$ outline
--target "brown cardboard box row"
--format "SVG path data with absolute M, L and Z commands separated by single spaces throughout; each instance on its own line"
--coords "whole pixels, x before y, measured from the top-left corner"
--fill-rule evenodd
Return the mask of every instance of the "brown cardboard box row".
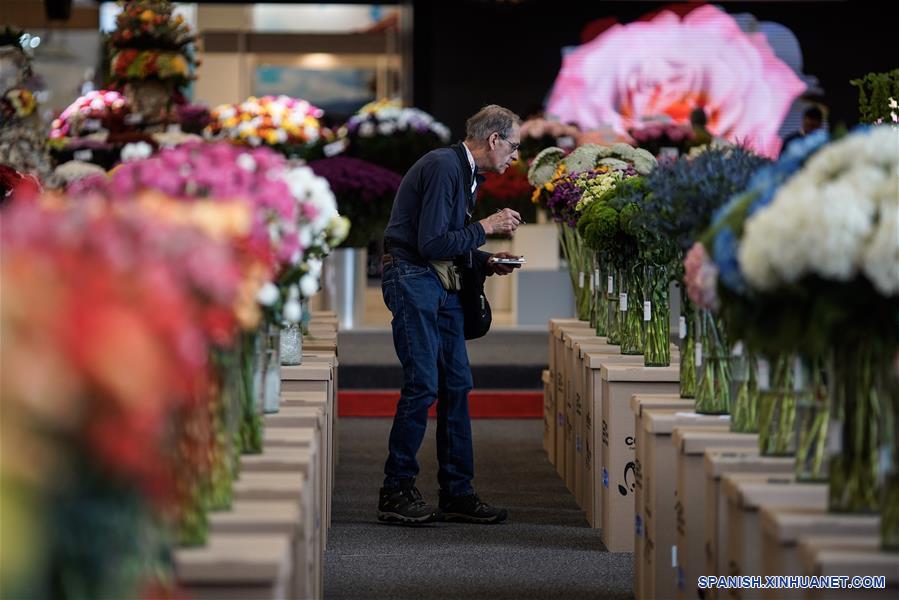
M 330 513 L 334 463 L 336 459 L 336 319 L 324 317 L 331 320 L 322 326 L 322 319 L 316 318 L 311 329 L 318 336 L 314 350 L 304 343 L 303 366 L 282 368 L 282 395 L 280 412 L 265 417 L 264 453 L 242 456 L 241 475 L 234 485 L 234 501 L 230 510 L 211 514 L 209 541 L 204 547 L 177 549 L 175 556 L 176 571 L 180 584 L 191 598 L 259 598 L 272 599 L 295 598 L 321 598 L 323 593 L 323 563 Z
M 676 403 L 678 398 L 636 396 L 630 401 L 638 431 L 638 505 L 635 532 L 635 598 L 787 598 L 850 597 L 894 597 L 899 583 L 899 556 L 879 552 L 877 545 L 877 516 L 827 514 L 825 484 L 797 483 L 792 476 L 793 462 L 790 458 L 759 456 L 756 435 L 729 433 L 726 418 L 697 415 L 686 408 L 659 407 L 667 402 Z M 854 591 L 849 595 L 836 595 L 834 590 L 697 590 L 699 575 L 821 575 L 836 564 L 861 566 L 858 573 L 886 575 L 887 591 Z M 833 535 L 842 533 L 853 535 L 841 546 Z
M 597 337 L 587 323 L 570 320 L 555 319 L 550 322 L 550 367 L 547 379 L 556 383 L 547 391 L 545 420 L 549 421 L 549 407 L 555 405 L 555 441 L 548 456 L 585 513 L 591 526 L 600 529 L 603 541 L 611 551 L 628 552 L 633 550 L 633 537 L 635 478 L 635 441 L 634 422 L 627 403 L 634 392 L 659 393 L 676 391 L 678 386 L 678 365 L 664 368 L 643 367 L 643 356 L 622 356 L 617 346 L 607 344 L 605 338 Z M 548 450 L 550 433 L 545 432 L 545 440 Z
M 821 485 L 795 483 L 791 458 L 759 457 L 757 435 L 730 433 L 728 417 L 696 415 L 691 401 L 678 398 L 676 352 L 669 370 L 642 367 L 642 357 L 622 356 L 583 321 L 555 319 L 550 322 L 550 365 L 544 376 L 544 444 L 548 456 L 610 551 L 634 551 L 636 598 L 799 598 L 836 597 L 833 592 L 785 590 L 698 590 L 699 575 L 788 575 L 821 574 L 841 563 L 868 575 L 894 570 L 886 585 L 896 598 L 899 575 L 898 557 L 878 552 L 876 542 L 877 517 L 827 514 Z M 829 530 L 855 532 L 844 545 L 835 545 L 835 539 L 820 535 Z M 865 591 L 863 597 L 882 597 L 883 592 Z M 866 567 L 861 557 L 871 559 Z

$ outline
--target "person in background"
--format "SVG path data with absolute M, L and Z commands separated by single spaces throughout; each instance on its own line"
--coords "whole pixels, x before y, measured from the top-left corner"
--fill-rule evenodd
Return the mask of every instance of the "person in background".
M 711 144 L 714 138 L 713 134 L 707 129 L 707 116 L 703 107 L 697 107 L 690 112 L 690 121 L 693 132 L 693 139 L 688 143 L 688 147 L 703 146 Z
M 823 125 L 823 112 L 818 106 L 812 106 L 804 111 L 800 130 L 787 135 L 784 139 L 781 149 L 781 155 L 790 143 L 822 127 Z
M 490 104 L 467 120 L 465 141 L 432 151 L 417 161 L 407 172 L 398 189 L 384 238 L 382 290 L 385 303 L 391 312 L 394 347 L 403 369 L 403 384 L 390 435 L 384 482 L 379 494 L 378 521 L 421 525 L 441 518 L 473 523 L 497 523 L 507 519 L 507 512 L 481 501 L 472 486 L 474 467 L 468 396 L 473 384 L 465 342 L 463 310 L 451 264 L 454 258 L 467 255 L 469 260 L 480 261 L 488 274 L 507 275 L 519 265 L 495 263 L 495 258 L 517 258 L 505 253 L 491 254 L 477 250 L 490 234 L 512 235 L 522 221 L 519 212 L 506 208 L 478 221 L 471 221 L 481 171 L 504 172 L 517 157 L 520 143 L 520 118 L 508 109 Z M 420 470 L 416 457 L 426 432 L 429 407 L 437 402 L 437 443 L 439 494 L 439 510 L 424 501 L 414 482 Z

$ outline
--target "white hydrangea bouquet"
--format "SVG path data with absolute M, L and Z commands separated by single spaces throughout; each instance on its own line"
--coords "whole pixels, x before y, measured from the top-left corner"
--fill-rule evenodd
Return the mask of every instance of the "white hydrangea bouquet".
M 883 464 L 890 432 L 885 431 L 897 417 L 895 391 L 891 396 L 884 382 L 898 368 L 895 359 L 899 343 L 899 132 L 886 125 L 861 130 L 823 148 L 809 159 L 804 167 L 778 189 L 771 203 L 748 217 L 737 253 L 739 264 L 749 290 L 756 295 L 755 313 L 772 317 L 764 320 L 773 335 L 807 355 L 823 357 L 829 362 L 828 386 L 831 400 L 828 445 L 830 453 L 830 509 L 845 512 L 868 512 L 878 510 Z M 899 479 L 892 478 L 892 495 L 899 494 Z M 899 523 L 894 505 L 891 520 L 894 530 Z
M 806 277 L 815 277 L 838 284 L 845 284 L 861 277 L 871 284 L 874 292 L 884 297 L 899 296 L 899 133 L 888 127 L 877 127 L 845 138 L 828 146 L 809 160 L 804 168 L 780 188 L 772 203 L 748 220 L 739 254 L 739 259 L 748 283 L 759 290 L 767 292 L 780 286 L 796 284 Z
M 428 113 L 416 108 L 404 107 L 397 101 L 382 100 L 365 105 L 338 130 L 338 139 L 343 142 L 344 152 L 347 156 L 362 159 L 402 174 L 423 155 L 429 151 L 447 145 L 450 141 L 450 130 Z

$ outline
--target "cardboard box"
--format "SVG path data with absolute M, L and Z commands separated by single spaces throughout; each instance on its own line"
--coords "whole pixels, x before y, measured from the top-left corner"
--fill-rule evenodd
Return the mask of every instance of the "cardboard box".
M 705 508 L 705 555 L 706 565 L 704 574 L 721 576 L 727 574 L 726 555 L 728 529 L 725 520 L 727 508 L 727 498 L 720 492 L 721 478 L 724 474 L 746 474 L 788 476 L 794 472 L 794 459 L 790 457 L 770 457 L 760 456 L 757 447 L 740 450 L 721 449 L 707 450 L 704 456 L 704 468 L 706 477 L 705 490 L 706 495 Z M 712 600 L 718 597 L 719 589 L 705 590 L 707 599 Z
M 640 582 L 641 598 L 673 598 L 676 594 L 676 567 L 674 549 L 676 545 L 676 479 L 677 457 L 672 434 L 677 427 L 706 428 L 722 429 L 723 420 L 718 416 L 697 415 L 690 411 L 643 407 L 641 411 L 641 436 L 637 443 L 641 453 L 642 512 L 640 524 L 642 528 Z
M 690 399 L 682 399 L 676 394 L 639 394 L 631 397 L 630 404 L 631 411 L 634 415 L 635 425 L 635 491 L 634 495 L 635 505 L 635 517 L 634 526 L 635 538 L 634 542 L 635 598 L 643 598 L 642 586 L 643 572 L 642 563 L 643 541 L 643 489 L 642 472 L 644 460 L 642 455 L 644 450 L 645 438 L 641 421 L 643 410 L 647 408 L 671 408 L 685 410 L 692 408 L 694 401 Z
M 601 526 L 601 508 L 602 482 L 599 472 L 601 465 L 601 451 L 602 447 L 600 422 L 602 413 L 602 401 L 601 368 L 604 360 L 627 360 L 637 362 L 630 358 L 623 358 L 618 352 L 619 346 L 605 344 L 581 346 L 583 352 L 584 388 L 584 397 L 583 444 L 584 448 L 583 475 L 583 506 L 589 525 L 598 530 Z
M 320 518 L 316 519 L 315 508 L 315 488 L 302 473 L 282 473 L 246 472 L 234 484 L 234 494 L 235 502 L 256 501 L 290 501 L 299 502 L 303 516 L 302 526 L 308 534 L 308 541 L 312 549 L 307 555 L 307 570 L 306 581 L 310 582 L 316 589 L 321 590 L 323 571 L 324 542 L 320 529 Z
M 314 483 L 318 499 L 316 509 L 316 516 L 323 524 L 326 531 L 330 512 L 326 512 L 325 507 L 330 507 L 331 491 L 326 485 L 329 470 L 325 453 L 329 445 L 327 433 L 325 413 L 321 407 L 313 406 L 286 406 L 278 413 L 266 415 L 264 436 L 274 439 L 282 439 L 286 436 L 293 436 L 295 431 L 310 428 L 317 434 L 315 452 Z M 260 462 L 262 467 L 269 463 L 263 457 L 273 452 L 282 453 L 294 451 L 289 447 L 285 447 L 283 442 L 265 448 L 263 455 L 243 455 L 242 462 Z M 266 470 L 263 468 L 257 468 L 254 463 L 252 470 Z M 282 472 L 290 468 L 275 469 Z M 327 539 L 327 530 L 322 538 Z
M 677 427 L 673 433 L 673 442 L 677 451 L 677 501 L 675 505 L 677 540 L 677 569 L 676 578 L 678 598 L 682 600 L 692 599 L 698 596 L 697 586 L 698 576 L 705 574 L 706 510 L 706 506 L 704 454 L 707 449 L 722 448 L 737 450 L 744 449 L 750 450 L 758 448 L 758 434 L 729 432 L 730 418 L 720 420 L 727 424 L 725 429 L 714 428 L 700 430 Z
M 549 369 L 544 369 L 541 374 L 541 379 L 543 387 L 543 419 L 544 423 L 543 442 L 543 446 L 550 464 L 555 464 L 555 404 L 553 378 Z
M 330 527 L 331 520 L 330 499 L 333 493 L 334 471 L 334 441 L 335 433 L 333 429 L 334 421 L 332 412 L 334 409 L 331 403 L 331 398 L 321 391 L 308 391 L 304 392 L 282 392 L 282 407 L 279 412 L 268 416 L 266 420 L 267 427 L 279 430 L 286 429 L 296 429 L 292 427 L 285 427 L 278 417 L 282 415 L 285 420 L 296 414 L 293 409 L 312 408 L 322 411 L 323 417 L 323 428 L 321 436 L 320 453 L 320 468 L 325 499 L 323 518 L 326 527 Z
M 762 506 L 783 507 L 827 508 L 827 484 L 797 484 L 793 476 L 771 476 L 748 474 L 731 474 L 722 476 L 721 489 L 727 499 L 726 523 L 728 528 L 727 553 L 727 575 L 764 575 L 761 555 L 762 539 L 759 511 Z M 761 590 L 731 589 L 725 597 L 740 599 L 761 598 Z
M 199 600 L 279 600 L 293 596 L 293 567 L 290 535 L 285 534 L 223 534 L 210 536 L 205 547 L 174 548 L 174 567 L 178 584 L 186 596 Z
M 679 389 L 679 368 L 677 364 L 667 367 L 654 367 L 605 361 L 601 370 L 602 392 L 602 480 L 603 484 L 602 505 L 602 541 L 611 552 L 632 552 L 634 545 L 633 525 L 635 513 L 633 496 L 635 487 L 634 460 L 635 440 L 634 421 L 629 404 L 632 395 L 648 393 L 677 393 Z
M 296 366 L 281 366 L 282 385 L 281 389 L 283 402 L 285 393 L 292 392 L 326 392 L 328 400 L 328 412 L 329 422 L 327 426 L 327 435 L 330 441 L 330 445 L 327 450 L 331 468 L 329 480 L 333 482 L 333 468 L 338 458 L 338 449 L 336 441 L 339 430 L 337 419 L 338 410 L 337 381 L 336 377 L 337 369 L 336 360 L 331 364 L 309 362 Z
M 593 465 L 592 448 L 589 448 L 591 454 L 588 458 L 588 448 L 591 445 L 587 435 L 592 434 L 594 418 L 592 407 L 592 397 L 589 392 L 591 370 L 588 366 L 589 360 L 587 353 L 605 353 L 610 356 L 618 356 L 618 346 L 603 343 L 606 339 L 601 337 L 587 340 L 575 340 L 576 361 L 575 392 L 575 449 L 576 453 L 575 496 L 577 503 L 587 515 L 589 523 L 591 519 L 592 507 L 587 504 L 593 500 L 590 487 L 593 483 L 590 471 Z
M 324 551 L 328 539 L 324 507 L 329 500 L 323 486 L 324 480 L 318 457 L 311 449 L 283 447 L 268 449 L 261 454 L 241 456 L 241 480 L 244 476 L 257 475 L 279 476 L 300 473 L 309 485 L 303 487 L 311 497 L 311 525 L 316 546 L 319 552 L 318 564 L 324 565 Z
M 293 598 L 316 598 L 322 596 L 322 586 L 320 550 L 316 543 L 318 538 L 308 527 L 307 520 L 310 515 L 304 514 L 299 500 L 287 501 L 270 501 L 241 500 L 233 502 L 232 510 L 210 513 L 209 518 L 210 535 L 225 534 L 285 534 L 291 537 L 293 574 L 291 586 Z
M 799 545 L 799 553 L 805 575 L 812 576 L 885 577 L 885 589 L 871 590 L 819 589 L 806 591 L 806 599 L 811 600 L 830 600 L 850 598 L 864 600 L 895 599 L 899 594 L 899 553 L 881 551 L 879 536 L 863 535 L 853 535 L 835 536 L 811 536 L 800 538 Z
M 555 464 L 557 472 L 561 478 L 565 479 L 566 472 L 565 457 L 565 425 L 566 403 L 566 371 L 564 329 L 576 329 L 585 334 L 590 323 L 577 321 L 578 325 L 560 325 L 554 330 L 553 359 L 555 371 L 556 433 L 555 437 L 556 441 Z
M 760 513 L 763 537 L 762 555 L 764 575 L 785 576 L 799 576 L 805 574 L 799 554 L 798 541 L 802 538 L 813 536 L 861 536 L 879 540 L 880 524 L 880 515 L 831 513 L 821 509 L 808 509 L 773 507 L 763 507 Z M 787 599 L 801 596 L 796 590 L 762 590 L 762 597 L 768 599 Z
M 598 529 L 602 528 L 602 499 L 604 492 L 602 473 L 603 433 L 602 421 L 604 401 L 602 379 L 602 367 L 606 364 L 617 364 L 642 365 L 642 356 L 620 355 L 617 350 L 612 353 L 589 351 L 585 356 L 585 370 L 588 374 L 587 393 L 591 400 L 591 443 L 590 447 L 592 467 L 588 479 L 592 481 L 591 490 L 593 495 L 592 502 L 592 510 L 588 510 L 588 515 L 592 513 L 593 527 Z
M 577 456 L 577 412 L 576 405 L 579 399 L 577 381 L 579 376 L 578 365 L 578 354 L 576 348 L 576 342 L 591 341 L 598 343 L 602 338 L 597 337 L 591 328 L 585 333 L 563 329 L 564 351 L 565 395 L 565 471 L 564 480 L 569 491 L 578 499 L 576 485 L 578 465 Z

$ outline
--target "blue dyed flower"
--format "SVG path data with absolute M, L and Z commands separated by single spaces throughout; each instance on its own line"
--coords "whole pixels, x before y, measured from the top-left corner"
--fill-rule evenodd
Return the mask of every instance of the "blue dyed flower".
M 713 260 L 719 271 L 719 281 L 729 290 L 737 294 L 743 294 L 746 290 L 746 285 L 742 275 L 738 259 L 739 240 L 730 227 L 724 226 L 716 235 L 713 242 Z

